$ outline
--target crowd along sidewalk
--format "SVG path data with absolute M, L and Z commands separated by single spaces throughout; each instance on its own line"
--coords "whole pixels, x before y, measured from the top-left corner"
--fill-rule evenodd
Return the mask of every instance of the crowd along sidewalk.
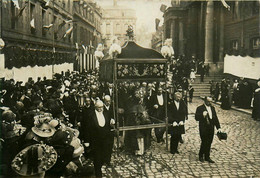
M 231 108 L 231 109 L 244 113 L 251 115 L 252 113 L 252 109 L 246 109 L 240 108 L 236 106 L 232 105 Z M 214 104 L 221 105 L 221 102 L 217 101 L 218 102 L 213 101 Z M 204 97 L 202 96 L 199 97 L 202 99 L 204 99 Z

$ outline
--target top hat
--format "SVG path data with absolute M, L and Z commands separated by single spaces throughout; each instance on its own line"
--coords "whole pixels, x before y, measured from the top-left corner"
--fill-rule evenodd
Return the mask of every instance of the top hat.
M 221 132 L 217 132 L 217 137 L 218 135 L 219 140 L 227 140 L 227 133 Z

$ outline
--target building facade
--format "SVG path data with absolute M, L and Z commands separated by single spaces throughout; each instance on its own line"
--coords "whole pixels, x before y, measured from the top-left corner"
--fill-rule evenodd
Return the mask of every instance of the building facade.
M 94 68 L 95 63 L 93 56 L 97 44 L 101 42 L 101 24 L 102 14 L 101 9 L 95 2 L 88 0 L 26 0 L 3 0 L 1 3 L 1 39 L 4 41 L 5 45 L 1 52 L 2 53 L 0 63 L 4 65 L 0 69 L 4 71 L 0 77 L 11 78 L 24 81 L 29 77 L 37 78 L 42 77 L 52 78 L 53 73 L 69 70 L 78 70 L 81 72 L 85 70 L 89 70 Z
M 109 48 L 109 47 L 112 43 L 113 38 L 116 37 L 118 38 L 120 45 L 123 45 L 126 40 L 127 40 L 126 31 L 128 29 L 128 25 L 132 25 L 133 26 L 133 30 L 136 31 L 136 20 L 137 20 L 136 16 L 136 12 L 132 9 L 127 8 L 123 7 L 117 5 L 116 1 L 114 1 L 114 5 L 110 7 L 104 7 L 103 19 L 101 29 L 102 27 L 102 39 L 105 46 L 105 47 Z
M 162 42 L 163 38 L 163 26 L 159 26 L 156 30 L 157 31 L 152 34 L 152 38 L 151 43 L 152 49 L 154 49 L 159 52 L 160 52 L 163 45 L 163 40 Z
M 45 76 L 48 78 L 52 78 L 52 74 L 56 72 L 61 72 L 61 70 L 73 70 L 73 62 L 75 58 L 75 49 L 73 42 L 72 27 L 73 29 L 72 18 L 73 2 L 70 0 L 67 1 L 63 0 L 56 1 L 52 0 L 39 0 L 21 1 L 3 0 L 1 6 L 1 12 L 2 10 L 1 19 L 2 24 L 1 31 L 1 36 L 5 44 L 5 45 L 1 52 L 5 56 L 1 59 L 4 64 L 4 68 L 6 76 L 1 77 L 12 78 L 19 80 L 25 80 L 29 77 L 41 77 Z
M 93 56 L 98 43 L 101 43 L 101 27 L 102 13 L 102 9 L 95 3 L 91 1 L 83 1 L 74 0 L 73 23 L 74 29 L 73 34 L 74 32 L 74 43 L 76 46 L 77 50 L 77 54 L 76 69 L 81 72 L 95 68 L 95 60 Z
M 176 56 L 185 55 L 187 59 L 194 55 L 198 61 L 204 61 L 205 64 L 209 64 L 211 73 L 223 73 L 225 56 L 230 55 L 235 55 L 259 57 L 259 33 L 260 29 L 259 24 L 259 1 L 227 1 L 227 6 L 220 1 L 182 1 L 174 4 L 164 12 L 164 38 L 173 38 L 173 46 Z

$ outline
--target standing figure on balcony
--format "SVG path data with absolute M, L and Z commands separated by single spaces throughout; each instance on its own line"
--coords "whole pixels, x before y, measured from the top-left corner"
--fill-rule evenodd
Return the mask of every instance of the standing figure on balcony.
M 95 68 L 98 69 L 99 69 L 100 59 L 101 61 L 104 56 L 103 51 L 103 45 L 102 44 L 98 44 L 97 48 L 94 54 L 96 61 L 95 59 L 96 63 Z
M 126 32 L 128 33 L 125 35 L 129 37 L 129 41 L 133 41 L 134 40 L 134 36 L 133 27 L 132 25 L 128 25 L 128 28 Z

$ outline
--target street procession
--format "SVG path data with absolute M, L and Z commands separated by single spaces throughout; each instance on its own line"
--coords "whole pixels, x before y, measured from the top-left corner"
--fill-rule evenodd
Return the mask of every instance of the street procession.
M 220 178 L 231 177 L 260 177 L 260 21 L 260 1 L 202 0 L 44 0 L 0 0 L 0 121 L 1 125 L 0 142 L 0 177 L 64 178 L 69 177 L 138 177 L 142 178 L 165 177 L 179 178 L 204 177 Z

